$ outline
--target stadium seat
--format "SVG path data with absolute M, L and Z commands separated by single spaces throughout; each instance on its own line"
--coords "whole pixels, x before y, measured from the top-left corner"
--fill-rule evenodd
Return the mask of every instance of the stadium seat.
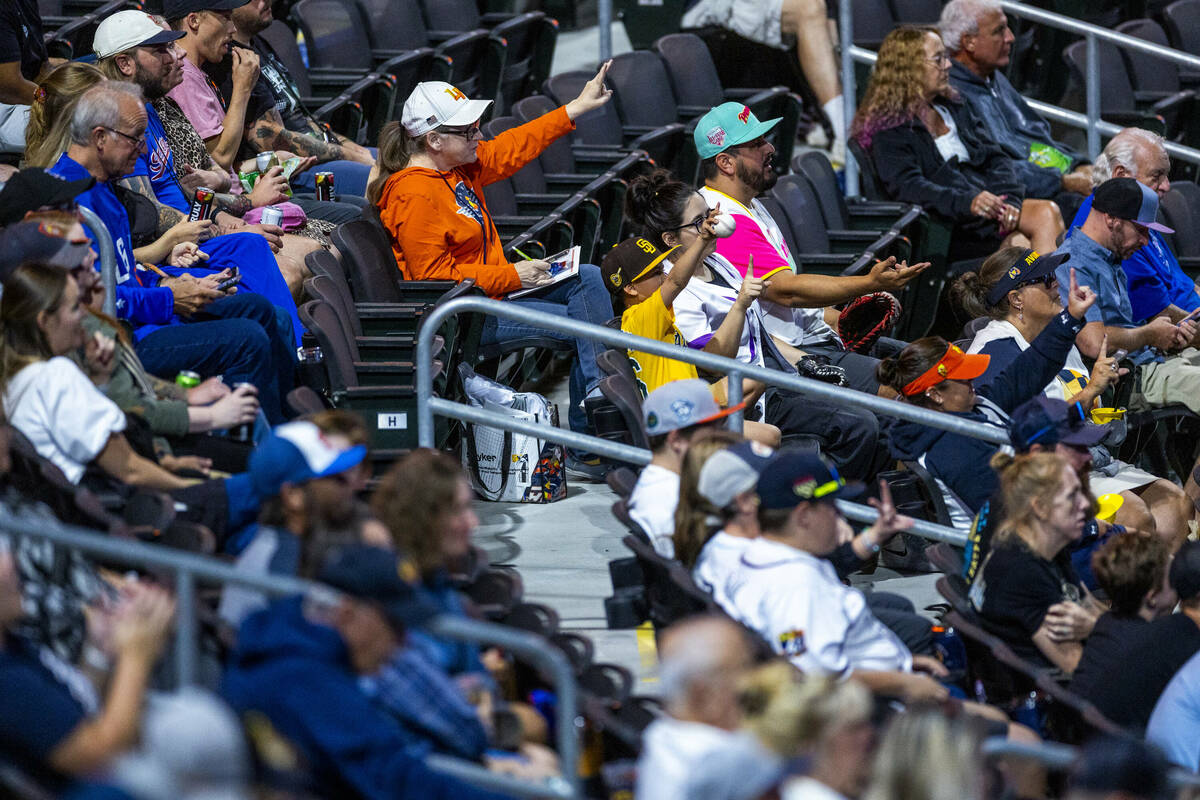
M 783 118 L 768 137 L 776 149 L 776 163 L 790 163 L 803 111 L 803 100 L 783 86 L 761 89 L 723 88 L 710 52 L 702 39 L 692 33 L 678 33 L 661 37 L 654 43 L 653 51 L 659 55 L 665 67 L 681 115 L 687 117 L 701 115 L 716 106 L 728 101 L 742 102 L 749 107 L 759 119 Z
M 589 148 L 586 144 L 578 143 L 574 130 L 551 143 L 538 157 L 547 178 L 592 176 L 612 172 L 622 177 L 629 177 L 648 162 L 648 155 L 641 150 L 624 153 L 607 148 Z M 513 105 L 513 115 L 524 124 L 557 108 L 558 104 L 545 95 L 538 94 L 523 98 Z
M 481 14 L 475 0 L 422 0 L 426 20 L 434 36 L 488 28 L 492 37 L 505 41 L 503 71 L 501 79 L 497 113 L 507 113 L 515 101 L 534 91 L 550 74 L 558 33 L 558 22 L 541 11 L 528 11 L 518 14 L 495 13 Z
M 694 161 L 694 148 L 685 125 L 676 122 L 651 131 L 625 129 L 614 103 L 608 103 L 576 119 L 575 141 L 586 146 L 628 151 L 644 150 L 654 161 L 669 167 L 673 166 L 684 148 L 691 149 Z M 561 105 L 574 99 L 594 74 L 587 71 L 571 71 L 552 76 L 543 83 L 542 92 Z
M 938 0 L 891 0 L 893 16 L 897 24 L 935 25 L 939 22 L 943 3 Z
M 1106 120 L 1122 126 L 1146 127 L 1159 132 L 1170 138 L 1180 135 L 1180 125 L 1187 120 L 1194 95 L 1189 91 L 1183 91 L 1164 97 L 1152 92 L 1136 92 L 1121 52 L 1112 44 L 1098 41 L 1101 91 L 1101 115 Z M 1083 90 L 1086 85 L 1086 42 L 1077 42 L 1064 49 L 1063 58 L 1069 67 L 1075 84 Z
M 415 431 L 416 397 L 414 383 L 414 366 L 412 362 L 361 362 L 354 342 L 347 340 L 333 306 L 315 299 L 299 307 L 300 320 L 317 339 L 321 348 L 330 388 L 330 399 L 335 408 L 344 408 L 359 413 L 369 427 L 373 458 L 381 460 L 394 459 L 399 451 L 411 449 L 417 445 Z M 435 361 L 434 370 L 440 370 L 441 364 Z
M 1200 0 L 1177 0 L 1163 8 L 1163 19 L 1166 31 L 1174 48 L 1195 55 L 1200 55 Z
M 919 206 L 885 201 L 868 201 L 861 197 L 846 198 L 837 181 L 837 177 L 829 160 L 822 152 L 809 151 L 797 156 L 792 163 L 793 172 L 804 175 L 816 195 L 821 211 L 821 216 L 827 228 L 837 230 L 895 231 L 915 240 L 914 233 L 926 215 Z M 919 255 L 914 244 L 914 257 Z

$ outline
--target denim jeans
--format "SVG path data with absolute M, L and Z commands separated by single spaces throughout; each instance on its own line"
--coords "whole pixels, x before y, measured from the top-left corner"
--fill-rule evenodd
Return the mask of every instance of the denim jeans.
M 371 167 L 354 161 L 344 160 L 336 160 L 315 165 L 294 178 L 290 183 L 294 191 L 315 192 L 315 173 L 328 171 L 334 173 L 334 195 L 350 195 L 365 196 Z
M 561 341 L 574 341 L 577 357 L 572 363 L 569 384 L 571 406 L 567 414 L 571 429 L 578 432 L 587 431 L 586 416 L 580 405 L 585 396 L 597 386 L 601 378 L 596 358 L 607 346 L 593 340 L 577 339 L 566 334 L 502 318 L 486 317 L 481 335 L 481 344 L 495 344 L 519 338 L 538 337 Z M 514 301 L 524 307 L 544 314 L 562 317 L 603 325 L 614 316 L 611 298 L 603 282 L 599 268 L 594 265 L 582 264 L 579 269 L 579 279 L 565 281 L 539 294 Z
M 159 328 L 137 342 L 136 351 L 148 373 L 170 380 L 181 370 L 195 371 L 205 378 L 222 374 L 226 383 L 249 382 L 257 388 L 260 405 L 272 425 L 284 422 L 281 399 L 293 388 L 295 357 L 291 319 L 287 312 L 274 306 L 260 295 L 240 293 L 211 303 L 191 322 Z

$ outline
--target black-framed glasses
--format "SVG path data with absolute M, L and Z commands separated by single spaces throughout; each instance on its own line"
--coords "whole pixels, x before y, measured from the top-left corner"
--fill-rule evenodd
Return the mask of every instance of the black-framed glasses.
M 482 135 L 480 124 L 477 122 L 472 125 L 458 128 L 446 127 L 439 128 L 437 132 L 449 135 L 459 136 L 468 140 L 481 139 Z
M 134 136 L 123 132 L 114 128 L 105 127 L 105 130 L 118 135 L 124 138 L 136 147 L 140 147 L 145 143 L 144 136 Z
M 680 231 L 689 228 L 693 228 L 698 235 L 703 234 L 703 225 L 708 216 L 707 212 L 700 214 L 691 221 L 671 229 L 673 231 Z

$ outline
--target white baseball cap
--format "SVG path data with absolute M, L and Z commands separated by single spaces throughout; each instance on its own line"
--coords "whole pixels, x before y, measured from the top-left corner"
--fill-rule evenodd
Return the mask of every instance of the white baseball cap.
M 178 40 L 186 34 L 182 31 L 163 30 L 146 12 L 135 10 L 124 10 L 111 15 L 102 21 L 95 32 L 93 43 L 93 49 L 97 59 L 103 59 L 139 46 L 150 46 Z
M 438 81 L 420 82 L 414 89 L 404 104 L 401 123 L 410 136 L 421 136 L 443 125 L 458 126 L 469 125 L 479 120 L 492 101 L 488 100 L 471 100 L 461 91 L 449 83 Z

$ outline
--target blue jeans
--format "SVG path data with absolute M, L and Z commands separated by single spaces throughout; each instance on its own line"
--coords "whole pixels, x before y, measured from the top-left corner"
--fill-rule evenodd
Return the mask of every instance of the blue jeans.
M 318 164 L 295 177 L 290 183 L 294 191 L 315 192 L 315 173 L 326 171 L 334 173 L 335 195 L 350 195 L 365 196 L 371 167 L 354 161 L 344 160 L 337 160 Z
M 240 293 L 212 302 L 190 322 L 162 327 L 146 335 L 136 345 L 136 351 L 148 373 L 170 380 L 181 370 L 195 371 L 205 378 L 222 374 L 226 383 L 249 382 L 257 388 L 260 405 L 272 425 L 285 422 L 281 400 L 292 388 L 294 381 L 295 355 L 291 318 L 287 312 L 274 306 L 262 296 L 250 293 Z
M 495 344 L 519 338 L 542 337 L 559 341 L 573 341 L 578 357 L 572 362 L 569 384 L 571 406 L 568 413 L 570 428 L 578 433 L 587 431 L 586 415 L 580 406 L 585 396 L 597 386 L 601 378 L 596 358 L 607 346 L 593 340 L 577 339 L 566 334 L 498 317 L 486 317 L 481 334 L 481 344 Z M 544 314 L 562 317 L 603 325 L 614 316 L 611 298 L 603 282 L 599 268 L 590 264 L 581 264 L 579 270 L 579 279 L 566 281 L 537 295 L 513 301 L 527 308 Z

